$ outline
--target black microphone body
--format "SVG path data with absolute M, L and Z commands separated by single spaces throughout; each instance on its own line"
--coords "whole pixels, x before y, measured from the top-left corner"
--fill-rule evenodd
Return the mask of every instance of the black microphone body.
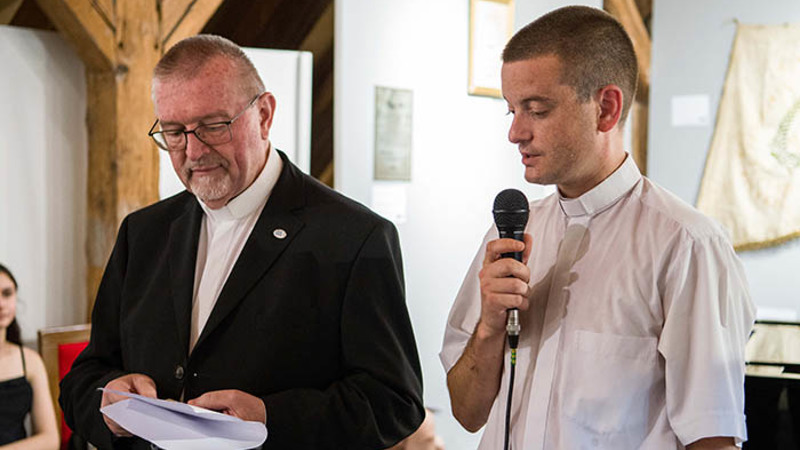
M 500 238 L 509 238 L 524 242 L 523 236 L 529 215 L 529 207 L 528 202 L 524 194 L 518 190 L 514 189 L 506 189 L 498 194 L 495 199 L 493 209 L 493 214 L 496 226 L 498 230 Z M 503 258 L 509 257 L 521 262 L 523 252 L 502 253 Z
M 494 219 L 500 238 L 509 238 L 524 242 L 524 233 L 529 217 L 529 207 L 527 199 L 523 193 L 515 189 L 506 189 L 498 194 L 495 199 L 493 209 Z M 506 328 L 510 346 L 515 349 L 519 338 L 520 326 L 517 308 L 510 308 L 508 312 L 507 324 Z M 501 254 L 501 258 L 513 258 L 521 263 L 523 252 L 510 252 Z

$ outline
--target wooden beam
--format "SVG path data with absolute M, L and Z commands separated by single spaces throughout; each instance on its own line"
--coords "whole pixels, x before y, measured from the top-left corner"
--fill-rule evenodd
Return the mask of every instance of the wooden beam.
M 651 49 L 651 39 L 643 20 L 640 9 L 635 0 L 604 0 L 604 8 L 619 20 L 630 36 L 637 56 L 639 72 L 639 79 L 637 92 L 630 111 L 631 123 L 631 153 L 642 174 L 646 175 L 647 167 L 647 149 L 649 106 L 649 96 Z
M 89 157 L 88 162 L 87 205 L 87 286 L 88 312 L 90 316 L 97 289 L 100 283 L 107 260 L 115 239 L 117 216 L 115 212 L 118 197 L 116 180 L 118 166 L 115 162 L 116 156 L 117 129 L 116 86 L 114 72 L 107 71 L 87 71 L 87 122 Z
M 117 49 L 115 70 L 116 96 L 115 104 L 117 121 L 116 164 L 117 205 L 115 227 L 129 213 L 158 200 L 159 160 L 157 148 L 146 133 L 153 121 L 153 106 L 150 94 L 152 71 L 161 55 L 157 8 L 152 2 L 140 1 L 117 1 L 117 13 L 121 19 L 117 37 Z
M 334 168 L 334 164 L 332 160 L 320 174 L 318 178 L 320 181 L 328 186 L 332 187 L 334 182 L 334 176 L 333 178 Z
M 161 47 L 166 50 L 179 41 L 186 37 L 198 34 L 213 15 L 219 7 L 223 0 L 173 0 L 168 3 L 175 3 L 174 8 L 182 12 L 176 24 L 169 28 L 164 28 L 161 37 Z M 173 18 L 176 13 L 171 11 L 167 14 Z
M 636 0 L 636 5 L 642 19 L 646 22 L 648 17 L 652 14 L 652 4 L 653 0 Z
M 161 25 L 160 38 L 162 45 L 164 42 L 166 37 L 170 31 L 176 28 L 184 14 L 191 4 L 193 0 L 162 0 L 160 4 Z
M 0 0 L 0 25 L 5 25 L 10 24 L 23 2 L 23 0 Z
M 638 60 L 639 72 L 639 85 L 642 90 L 649 91 L 650 68 L 651 54 L 651 40 L 634 0 L 604 0 L 604 9 L 618 19 L 631 37 Z
M 115 25 L 95 3 L 84 0 L 36 0 L 40 7 L 57 29 L 71 41 L 89 70 L 108 70 L 112 67 L 115 56 Z
M 267 42 L 260 42 L 255 38 L 259 30 L 268 26 L 271 18 L 281 0 L 272 0 L 268 1 L 254 1 L 250 2 L 234 1 L 223 2 L 204 28 L 203 32 L 216 34 L 225 37 L 242 46 L 264 48 L 275 48 L 274 44 Z
M 334 3 L 330 2 L 318 19 L 310 31 L 305 37 L 299 47 L 300 50 L 309 51 L 315 54 L 321 54 L 328 51 L 333 45 L 334 27 Z
M 92 5 L 104 21 L 112 26 L 116 23 L 116 15 L 115 0 L 89 0 L 92 4 Z
M 647 150 L 649 110 L 648 102 L 636 100 L 632 105 L 630 114 L 631 122 L 631 139 L 632 155 L 640 171 L 643 175 L 647 175 Z
M 329 186 L 333 187 L 333 77 L 334 3 L 330 1 L 301 43 L 298 49 L 311 52 L 314 56 L 314 68 L 312 120 L 312 136 L 310 174 L 316 177 Z
M 159 172 L 157 149 L 146 133 L 153 121 L 153 107 L 150 96 L 152 70 L 164 51 L 165 46 L 198 32 L 223 0 L 37 0 L 42 9 L 61 33 L 76 46 L 87 67 L 87 122 L 89 149 L 87 224 L 87 293 L 89 297 L 88 316 L 91 312 L 98 287 L 120 223 L 127 214 L 158 200 Z M 169 24 L 164 23 L 165 13 Z

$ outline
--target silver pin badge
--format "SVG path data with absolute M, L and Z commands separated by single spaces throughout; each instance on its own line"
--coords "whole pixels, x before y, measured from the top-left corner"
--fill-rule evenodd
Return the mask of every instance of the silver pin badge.
M 278 239 L 283 239 L 287 237 L 287 235 L 286 231 L 280 228 L 276 228 L 273 232 L 273 236 Z

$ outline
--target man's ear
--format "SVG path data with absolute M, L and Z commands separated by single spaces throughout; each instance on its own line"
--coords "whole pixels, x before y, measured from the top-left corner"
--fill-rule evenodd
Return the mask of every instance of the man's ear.
M 598 131 L 603 132 L 609 132 L 616 126 L 620 119 L 623 107 L 623 94 L 621 90 L 618 86 L 612 84 L 605 86 L 598 90 L 596 96 L 599 107 L 598 126 Z
M 274 95 L 269 92 L 265 92 L 257 101 L 257 105 L 259 113 L 260 129 L 262 139 L 268 139 L 273 120 L 276 107 L 276 101 Z

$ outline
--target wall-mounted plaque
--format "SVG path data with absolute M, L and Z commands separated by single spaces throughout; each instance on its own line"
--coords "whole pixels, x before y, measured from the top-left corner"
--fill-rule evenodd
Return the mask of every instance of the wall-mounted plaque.
M 374 180 L 410 181 L 411 175 L 412 125 L 413 92 L 409 90 L 375 86 L 375 128 L 374 159 Z

